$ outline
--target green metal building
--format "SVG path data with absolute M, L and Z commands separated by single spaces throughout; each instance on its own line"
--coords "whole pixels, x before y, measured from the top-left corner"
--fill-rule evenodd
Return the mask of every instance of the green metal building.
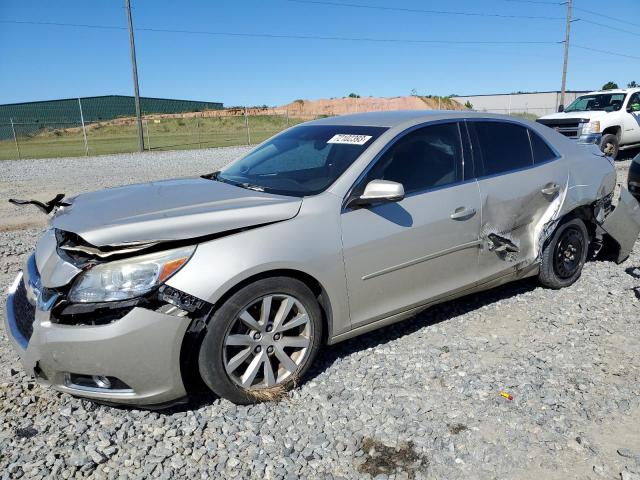
M 20 133 L 25 134 L 44 128 L 63 128 L 81 123 L 81 113 L 85 123 L 110 120 L 120 117 L 130 117 L 135 115 L 134 97 L 118 95 L 101 96 L 18 103 L 0 105 L 0 125 L 6 128 L 0 128 L 0 137 L 9 137 L 9 127 L 12 122 Z M 211 102 L 144 97 L 140 97 L 141 108 L 142 114 L 185 113 L 207 110 L 218 110 L 223 108 L 223 104 L 219 102 Z
M 133 96 L 107 95 L 101 96 L 19 103 L 0 105 L 0 123 L 9 122 L 11 118 L 15 122 L 56 122 L 69 123 L 79 122 L 79 99 L 85 122 L 110 120 L 115 118 L 136 115 Z M 141 108 L 142 114 L 173 113 L 180 113 L 193 112 L 223 108 L 223 104 L 219 102 L 211 102 L 144 97 L 140 97 Z

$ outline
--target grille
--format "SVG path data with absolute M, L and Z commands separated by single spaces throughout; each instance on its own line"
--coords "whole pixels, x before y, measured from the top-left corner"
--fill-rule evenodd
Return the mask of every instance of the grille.
M 23 281 L 21 281 L 18 286 L 13 298 L 16 321 L 16 325 L 21 334 L 28 340 L 29 340 L 33 332 L 33 324 L 35 317 L 35 307 L 29 303 L 27 296 L 27 292 Z
M 563 135 L 570 138 L 578 138 L 581 130 L 581 121 L 573 120 L 566 121 L 558 120 L 540 120 L 539 118 L 538 122 L 551 128 L 557 131 Z

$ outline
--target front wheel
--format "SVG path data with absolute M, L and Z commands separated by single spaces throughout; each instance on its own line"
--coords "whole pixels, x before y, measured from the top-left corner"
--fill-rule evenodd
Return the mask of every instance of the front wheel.
M 209 323 L 199 354 L 199 370 L 204 381 L 213 392 L 235 403 L 248 404 L 277 398 L 294 384 L 305 372 L 317 354 L 322 336 L 322 319 L 318 302 L 309 288 L 298 280 L 286 277 L 275 277 L 259 280 L 244 287 L 230 297 L 214 314 Z
M 619 141 L 617 136 L 613 134 L 606 134 L 602 137 L 601 144 L 601 149 L 604 154 L 610 157 L 615 160 L 619 153 Z
M 557 289 L 572 285 L 580 276 L 588 253 L 589 237 L 585 224 L 581 219 L 574 218 L 559 225 L 548 243 L 543 249 L 539 275 L 540 282 L 547 287 Z

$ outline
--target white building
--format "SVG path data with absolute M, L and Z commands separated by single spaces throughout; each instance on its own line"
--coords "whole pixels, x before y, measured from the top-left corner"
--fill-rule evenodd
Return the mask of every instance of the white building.
M 454 96 L 453 99 L 462 104 L 469 102 L 474 110 L 483 112 L 509 114 L 516 113 L 525 113 L 534 115 L 538 117 L 552 113 L 557 112 L 560 102 L 561 91 L 551 91 L 549 92 L 515 93 L 507 94 L 472 95 L 468 96 Z M 566 91 L 565 96 L 565 106 L 569 105 L 576 97 L 589 92 L 590 91 Z

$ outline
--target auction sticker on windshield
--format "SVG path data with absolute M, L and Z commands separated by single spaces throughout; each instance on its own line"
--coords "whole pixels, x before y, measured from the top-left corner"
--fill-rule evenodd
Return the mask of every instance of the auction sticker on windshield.
M 364 145 L 372 136 L 367 135 L 345 134 L 336 134 L 326 143 L 333 144 L 343 144 L 360 145 Z

